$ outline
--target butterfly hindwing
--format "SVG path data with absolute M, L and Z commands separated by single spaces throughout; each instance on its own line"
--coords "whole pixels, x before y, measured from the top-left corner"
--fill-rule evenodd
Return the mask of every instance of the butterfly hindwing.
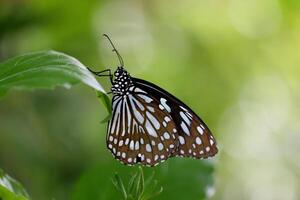
M 126 164 L 133 165 L 139 163 L 143 165 L 148 165 L 153 166 L 165 160 L 174 154 L 178 145 L 178 142 L 176 134 L 176 126 L 170 114 L 165 112 L 159 108 L 160 102 L 158 102 L 156 98 L 152 98 L 147 92 L 139 88 L 132 86 L 129 93 L 123 96 L 115 95 L 113 98 L 112 102 L 113 113 L 112 118 L 109 123 L 107 139 L 107 145 L 110 150 L 117 159 Z M 161 123 L 161 119 L 164 119 L 165 123 Z

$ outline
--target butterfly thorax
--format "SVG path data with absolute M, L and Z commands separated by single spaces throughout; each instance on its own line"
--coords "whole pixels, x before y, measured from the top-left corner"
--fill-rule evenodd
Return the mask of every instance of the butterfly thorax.
M 129 89 L 133 84 L 132 79 L 129 73 L 122 67 L 118 67 L 118 69 L 114 72 L 114 76 L 115 76 L 111 90 L 114 93 L 112 94 L 124 95 L 129 94 Z

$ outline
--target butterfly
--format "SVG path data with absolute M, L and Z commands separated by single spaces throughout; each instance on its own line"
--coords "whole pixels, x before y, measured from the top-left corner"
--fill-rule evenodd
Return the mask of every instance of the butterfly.
M 147 166 L 155 166 L 171 157 L 177 156 L 184 157 L 190 157 L 198 159 L 206 158 L 214 156 L 218 151 L 216 144 L 216 140 L 207 126 L 194 111 L 173 95 L 156 85 L 147 81 L 133 77 L 125 70 L 123 59 L 108 36 L 103 34 L 108 39 L 119 59 L 120 65 L 112 75 L 110 68 L 99 72 L 89 70 L 94 74 L 98 76 L 109 76 L 112 84 L 111 91 L 113 95 L 112 100 L 112 116 L 108 123 L 107 134 L 107 147 L 116 159 L 122 163 L 128 165 L 134 165 L 139 164 Z M 103 73 L 108 72 L 108 74 Z

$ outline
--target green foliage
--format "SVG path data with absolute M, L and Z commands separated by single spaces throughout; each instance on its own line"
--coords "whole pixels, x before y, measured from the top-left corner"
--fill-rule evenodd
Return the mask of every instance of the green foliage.
M 49 50 L 51 51 L 44 51 L 29 53 L 12 58 L 0 64 L 0 97 L 6 94 L 7 90 L 14 89 L 30 90 L 41 89 L 52 89 L 57 86 L 62 86 L 68 88 L 75 84 L 81 82 L 95 89 L 99 98 L 110 114 L 110 101 L 103 88 L 83 64 L 73 57 L 72 57 L 63 53 Z
M 113 183 L 117 190 L 121 193 L 124 200 L 147 200 L 152 198 L 162 193 L 163 189 L 162 187 L 157 188 L 157 180 L 154 180 L 154 173 L 148 178 L 147 178 L 145 182 L 144 177 L 143 168 L 139 167 L 137 172 L 133 175 L 129 181 L 128 185 L 126 188 L 121 177 L 116 173 L 113 180 Z
M 96 167 L 91 167 L 83 173 L 76 183 L 73 191 L 71 200 L 99 199 L 136 199 L 140 198 L 144 200 L 147 199 L 158 199 L 162 200 L 177 199 L 185 199 L 187 196 L 190 199 L 206 199 L 207 195 L 207 189 L 210 188 L 213 190 L 213 174 L 214 168 L 212 163 L 208 162 L 191 159 L 185 159 L 171 158 L 166 162 L 154 167 L 131 167 L 125 166 L 116 161 L 111 155 L 107 155 L 105 153 L 100 156 L 106 161 L 99 163 Z
M 67 88 L 79 82 L 82 82 L 100 92 L 105 93 L 104 89 L 102 87 L 96 80 L 91 73 L 87 70 L 85 66 L 76 59 L 72 57 L 62 53 L 54 51 L 42 51 L 38 52 L 30 53 L 15 57 L 10 59 L 5 62 L 0 64 L 0 94 L 4 94 L 6 90 L 13 89 L 24 89 L 31 90 L 44 88 L 47 89 L 52 89 L 57 86 L 63 86 Z
M 26 191 L 20 183 L 6 174 L 4 172 L 1 168 L 0 171 L 0 199 L 3 200 L 28 200 L 29 198 L 29 197 Z
M 106 97 L 108 96 L 104 93 L 97 91 L 97 96 L 101 102 L 105 107 L 108 113 L 108 114 L 101 122 L 101 123 L 105 123 L 108 122 L 111 117 L 112 113 L 111 106 L 111 102 L 109 98 Z

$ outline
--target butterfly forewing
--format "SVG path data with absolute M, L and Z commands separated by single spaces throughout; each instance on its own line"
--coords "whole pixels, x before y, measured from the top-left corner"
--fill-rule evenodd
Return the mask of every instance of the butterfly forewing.
M 126 95 L 114 95 L 112 102 L 113 113 L 112 118 L 109 123 L 107 138 L 107 143 L 108 147 L 117 159 L 126 164 L 133 165 L 139 163 L 146 165 L 153 166 L 160 162 L 165 160 L 174 154 L 178 145 L 178 140 L 176 134 L 177 131 L 175 123 L 170 114 L 159 108 L 160 102 L 149 93 L 135 86 L 131 86 L 129 93 Z
M 134 78 L 135 85 L 142 90 L 146 91 L 152 98 L 157 100 L 159 109 L 166 113 L 170 115 L 175 125 L 177 131 L 176 136 L 178 143 L 177 150 L 173 152 L 173 156 L 179 156 L 199 158 L 205 158 L 213 156 L 217 153 L 217 149 L 216 142 L 213 136 L 208 128 L 202 120 L 187 106 L 185 104 L 169 93 L 161 88 L 153 84 L 143 80 Z M 159 117 L 159 122 L 163 123 L 166 121 Z
M 178 137 L 180 146 L 178 146 L 177 155 L 182 156 L 192 157 L 199 158 L 206 158 L 212 156 L 214 156 L 217 152 L 216 142 L 213 136 L 208 128 L 200 118 L 196 115 L 187 107 L 181 105 L 174 108 L 176 113 L 180 113 L 177 115 L 172 115 L 175 122 L 178 125 L 179 133 Z

